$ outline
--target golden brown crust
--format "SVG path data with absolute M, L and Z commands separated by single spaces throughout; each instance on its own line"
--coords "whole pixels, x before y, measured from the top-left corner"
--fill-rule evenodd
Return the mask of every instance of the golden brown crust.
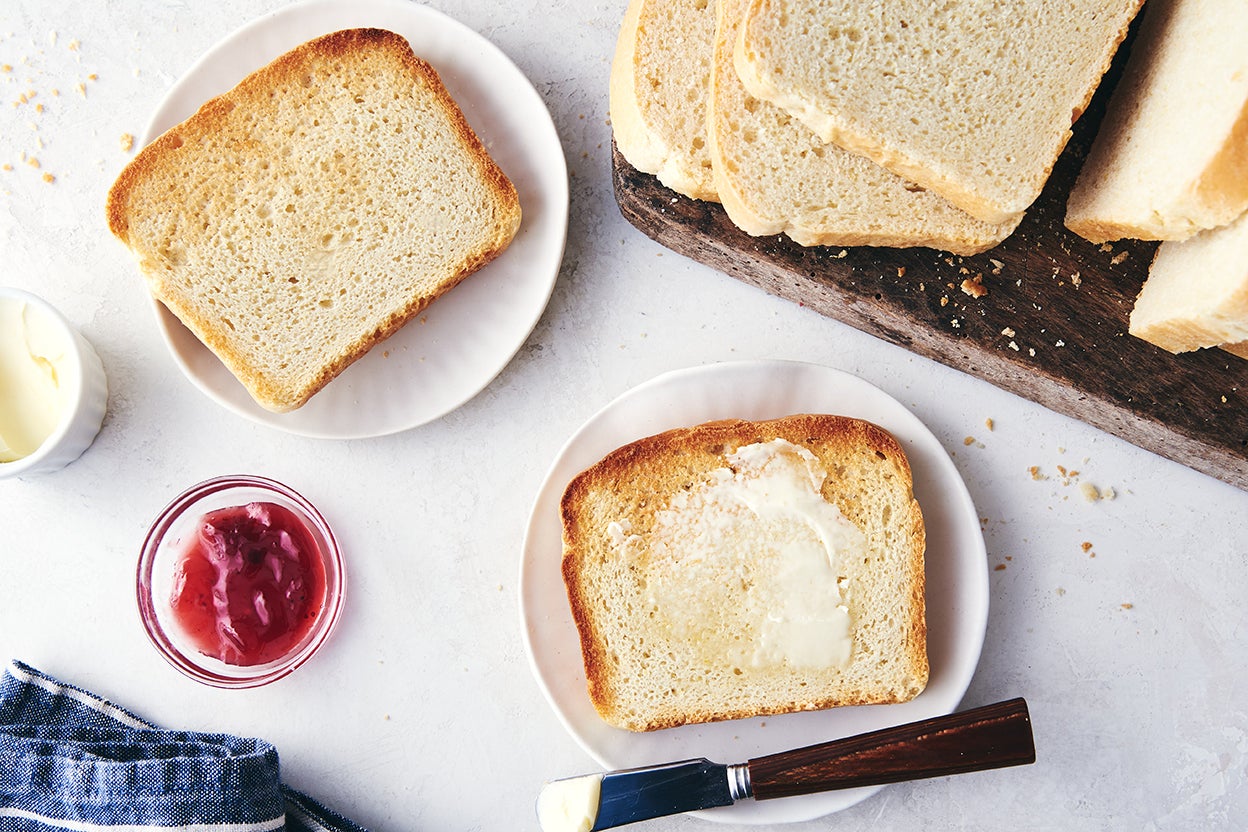
M 195 114 L 156 138 L 125 167 L 108 193 L 104 212 L 111 232 L 138 253 L 142 266 L 145 256 L 131 236 L 130 219 L 139 184 L 165 180 L 176 183 L 186 161 L 183 157 L 209 136 L 230 135 L 238 143 L 240 156 L 245 155 L 250 141 L 247 121 L 232 114 L 263 109 L 277 87 L 294 79 L 303 78 L 319 64 L 362 54 L 388 69 L 396 67 L 409 75 L 415 85 L 431 94 L 451 125 L 459 144 L 477 167 L 496 203 L 495 234 L 484 248 L 468 255 L 434 293 L 410 299 L 378 320 L 375 327 L 334 356 L 328 357 L 316 375 L 295 390 L 264 375 L 248 358 L 231 347 L 217 320 L 210 318 L 178 288 L 167 284 L 159 270 L 143 268 L 151 293 L 164 304 L 240 379 L 257 402 L 273 412 L 286 412 L 298 408 L 375 345 L 390 336 L 463 279 L 492 260 L 506 248 L 518 229 L 521 212 L 517 191 L 478 138 L 430 64 L 415 56 L 405 38 L 388 30 L 365 28 L 337 31 L 304 43 L 246 77 L 233 89 L 204 103 Z
M 620 727 L 646 731 L 686 724 L 842 706 L 902 701 L 913 697 L 925 686 L 928 676 L 924 582 L 925 527 L 920 509 L 911 489 L 912 473 L 903 449 L 891 434 L 869 422 L 834 415 L 800 414 L 768 421 L 723 420 L 665 432 L 621 446 L 571 480 L 560 501 L 564 549 L 561 570 L 580 640 L 590 699 L 605 720 Z M 810 449 L 830 469 L 823 495 L 856 525 L 863 526 L 864 495 L 846 491 L 834 470 L 839 461 L 865 452 L 876 454 L 891 467 L 890 473 L 908 496 L 909 513 L 899 533 L 906 545 L 907 623 L 904 662 L 917 687 L 900 695 L 868 691 L 822 696 L 814 693 L 801 701 L 787 701 L 675 713 L 666 712 L 624 716 L 606 650 L 612 636 L 595 616 L 594 600 L 582 572 L 591 553 L 591 537 L 618 517 L 601 514 L 595 494 L 606 490 L 627 505 L 635 533 L 646 534 L 658 502 L 725 464 L 723 455 L 745 445 L 779 438 Z

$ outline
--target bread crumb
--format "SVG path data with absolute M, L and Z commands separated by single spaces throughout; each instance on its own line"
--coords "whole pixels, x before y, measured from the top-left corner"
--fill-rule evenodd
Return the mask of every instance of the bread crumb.
M 1080 286 L 1082 281 L 1080 272 L 1077 271 L 1071 274 L 1071 281 L 1073 285 L 1077 288 Z
M 1066 590 L 1062 587 L 1058 587 L 1055 591 L 1059 597 L 1066 595 Z
M 90 73 L 87 77 L 88 80 L 93 81 L 97 81 L 98 79 L 98 74 L 94 73 Z
M 1083 481 L 1080 485 L 1080 490 L 1084 499 L 1090 502 L 1098 502 L 1101 498 L 1101 494 L 1095 485 Z
M 959 268 L 959 274 L 967 275 L 971 274 L 968 268 L 964 266 Z
M 1082 551 L 1086 553 L 1093 548 L 1093 544 L 1089 541 L 1085 541 L 1081 543 Z
M 1121 604 L 1121 609 L 1128 610 L 1133 609 L 1134 603 L 1126 602 Z
M 1109 253 L 1113 251 L 1113 248 L 1111 244 L 1107 242 L 1108 243 L 1103 243 L 1100 247 L 1100 251 L 1105 253 Z
M 1006 569 L 1007 568 L 1005 564 L 998 564 L 994 567 L 994 571 L 1001 571 Z
M 1115 265 L 1119 265 L 1125 261 L 1128 258 L 1129 252 L 1123 251 L 1114 256 L 1111 260 L 1111 264 Z
M 1103 500 L 1112 500 L 1116 499 L 1117 494 L 1115 489 L 1112 487 L 1107 487 L 1101 491 L 1101 496 Z
M 1034 348 L 1028 348 L 1028 353 L 1030 357 L 1035 357 L 1036 353 Z
M 941 307 L 948 305 L 949 300 L 947 296 L 941 296 L 940 303 Z
M 37 169 L 41 167 L 39 160 L 35 157 L 26 157 L 25 162 L 30 166 Z
M 0 65 L 0 72 L 11 73 L 13 68 L 12 65 L 5 63 L 7 64 Z
M 1064 340 L 1060 339 L 1055 342 L 1055 347 L 1063 347 L 1066 345 L 1065 344 Z
M 981 298 L 988 294 L 988 289 L 982 284 L 982 275 L 978 274 L 971 278 L 962 281 L 960 288 L 966 294 L 975 298 Z
M 1047 479 L 1047 476 L 1042 473 L 1039 466 L 1033 465 L 1028 470 L 1032 480 L 1039 481 Z
M 900 278 L 904 278 L 906 273 L 906 266 L 898 266 L 897 269 L 897 276 Z
M 7 172 L 13 170 L 12 164 L 7 162 L 0 165 L 0 169 Z
M 1016 333 L 1014 329 L 1007 326 L 1001 331 L 1001 335 L 1006 337 L 1011 338 L 1015 337 Z
M 76 86 L 78 93 L 84 97 L 86 96 L 86 88 L 84 82 L 78 82 Z
M 834 256 L 838 259 L 841 259 L 847 257 L 848 253 L 847 249 L 842 249 L 839 253 Z
M 969 446 L 974 444 L 976 440 L 973 436 L 968 435 L 964 438 L 963 442 L 964 446 Z
M 1015 341 L 1011 340 L 1008 344 L 1009 348 L 1017 352 L 1019 348 Z
M 952 327 L 956 329 L 961 327 L 961 324 L 958 318 L 952 318 L 950 321 Z
M 1005 265 L 1002 261 L 995 259 L 990 258 L 989 262 L 992 264 L 993 268 L 992 273 L 995 275 L 1000 274 Z
M 55 176 L 49 172 L 45 172 L 42 176 L 42 180 L 46 183 L 50 184 L 55 182 Z
M 134 136 L 129 133 L 123 133 L 120 139 L 120 146 L 122 151 L 129 152 L 133 149 L 134 141 Z
M 990 431 L 994 431 L 994 420 L 990 417 L 985 419 L 985 427 Z

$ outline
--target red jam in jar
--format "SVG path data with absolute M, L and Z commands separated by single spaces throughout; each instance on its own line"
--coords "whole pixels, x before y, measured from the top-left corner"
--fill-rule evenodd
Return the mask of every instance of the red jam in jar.
M 320 549 L 302 520 L 291 510 L 271 502 L 254 502 L 210 511 L 199 520 L 196 534 L 186 547 L 175 569 L 171 601 L 172 614 L 199 652 L 235 666 L 256 666 L 279 659 L 295 647 L 310 631 L 324 603 L 326 580 Z

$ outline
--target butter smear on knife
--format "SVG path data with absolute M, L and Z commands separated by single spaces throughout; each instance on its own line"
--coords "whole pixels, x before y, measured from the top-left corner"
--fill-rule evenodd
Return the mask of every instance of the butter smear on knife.
M 542 832 L 590 832 L 594 825 L 599 806 L 602 775 L 588 775 L 579 777 L 550 781 L 542 789 L 537 802 L 537 813 Z

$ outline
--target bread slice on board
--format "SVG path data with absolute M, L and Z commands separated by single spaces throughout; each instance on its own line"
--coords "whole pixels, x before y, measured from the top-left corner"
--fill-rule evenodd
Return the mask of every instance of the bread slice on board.
M 930 0 L 752 0 L 738 40 L 735 66 L 750 93 L 790 111 L 824 139 L 870 158 L 899 175 L 926 187 L 985 222 L 1004 223 L 1029 207 L 1041 191 L 1056 160 L 1071 135 L 1070 126 L 1083 111 L 1143 0 L 969 0 L 935 3 Z
M 1241 358 L 1248 359 L 1248 341 L 1242 341 L 1235 343 L 1221 345 L 1221 348 L 1227 352 Z
M 280 412 L 298 408 L 350 364 L 508 246 L 519 226 L 521 210 L 515 189 L 474 134 L 432 67 L 415 56 L 402 36 L 375 28 L 330 33 L 284 54 L 153 141 L 123 171 L 107 197 L 109 229 L 134 253 L 151 292 L 221 359 L 262 407 Z
M 1065 223 L 1069 229 L 1095 243 L 1124 238 L 1182 241 L 1202 230 L 1228 224 L 1248 208 L 1248 4 L 1242 0 L 1149 0 L 1123 75 L 1110 100 L 1104 119 L 1068 201 Z
M 605 721 L 621 728 L 644 732 L 684 724 L 849 705 L 905 701 L 921 693 L 927 681 L 923 518 L 912 492 L 912 471 L 901 447 L 889 433 L 865 421 L 830 415 L 797 415 L 770 421 L 721 421 L 665 432 L 621 447 L 573 479 L 562 496 L 563 574 L 580 639 L 590 698 Z
M 1174 353 L 1221 345 L 1231 345 L 1237 355 L 1236 343 L 1248 340 L 1248 212 L 1231 224 L 1204 232 L 1185 241 L 1170 241 L 1162 243 L 1150 268 L 1149 275 L 1130 315 L 1129 333 Z
M 706 108 L 714 26 L 714 0 L 630 0 L 620 30 L 610 73 L 609 94 L 610 119 L 617 149 L 636 170 L 656 175 L 664 186 L 694 199 L 717 201 L 706 142 Z
M 708 137 L 716 191 L 730 219 L 745 232 L 757 236 L 785 233 L 801 245 L 880 246 L 901 247 L 926 246 L 964 255 L 975 254 L 997 245 L 1014 230 L 1021 215 L 1009 222 L 992 224 L 977 220 L 936 195 L 889 172 L 864 157 L 824 144 L 809 128 L 775 105 L 751 96 L 741 84 L 732 62 L 739 24 L 749 0 L 717 0 L 716 27 L 709 100 Z

